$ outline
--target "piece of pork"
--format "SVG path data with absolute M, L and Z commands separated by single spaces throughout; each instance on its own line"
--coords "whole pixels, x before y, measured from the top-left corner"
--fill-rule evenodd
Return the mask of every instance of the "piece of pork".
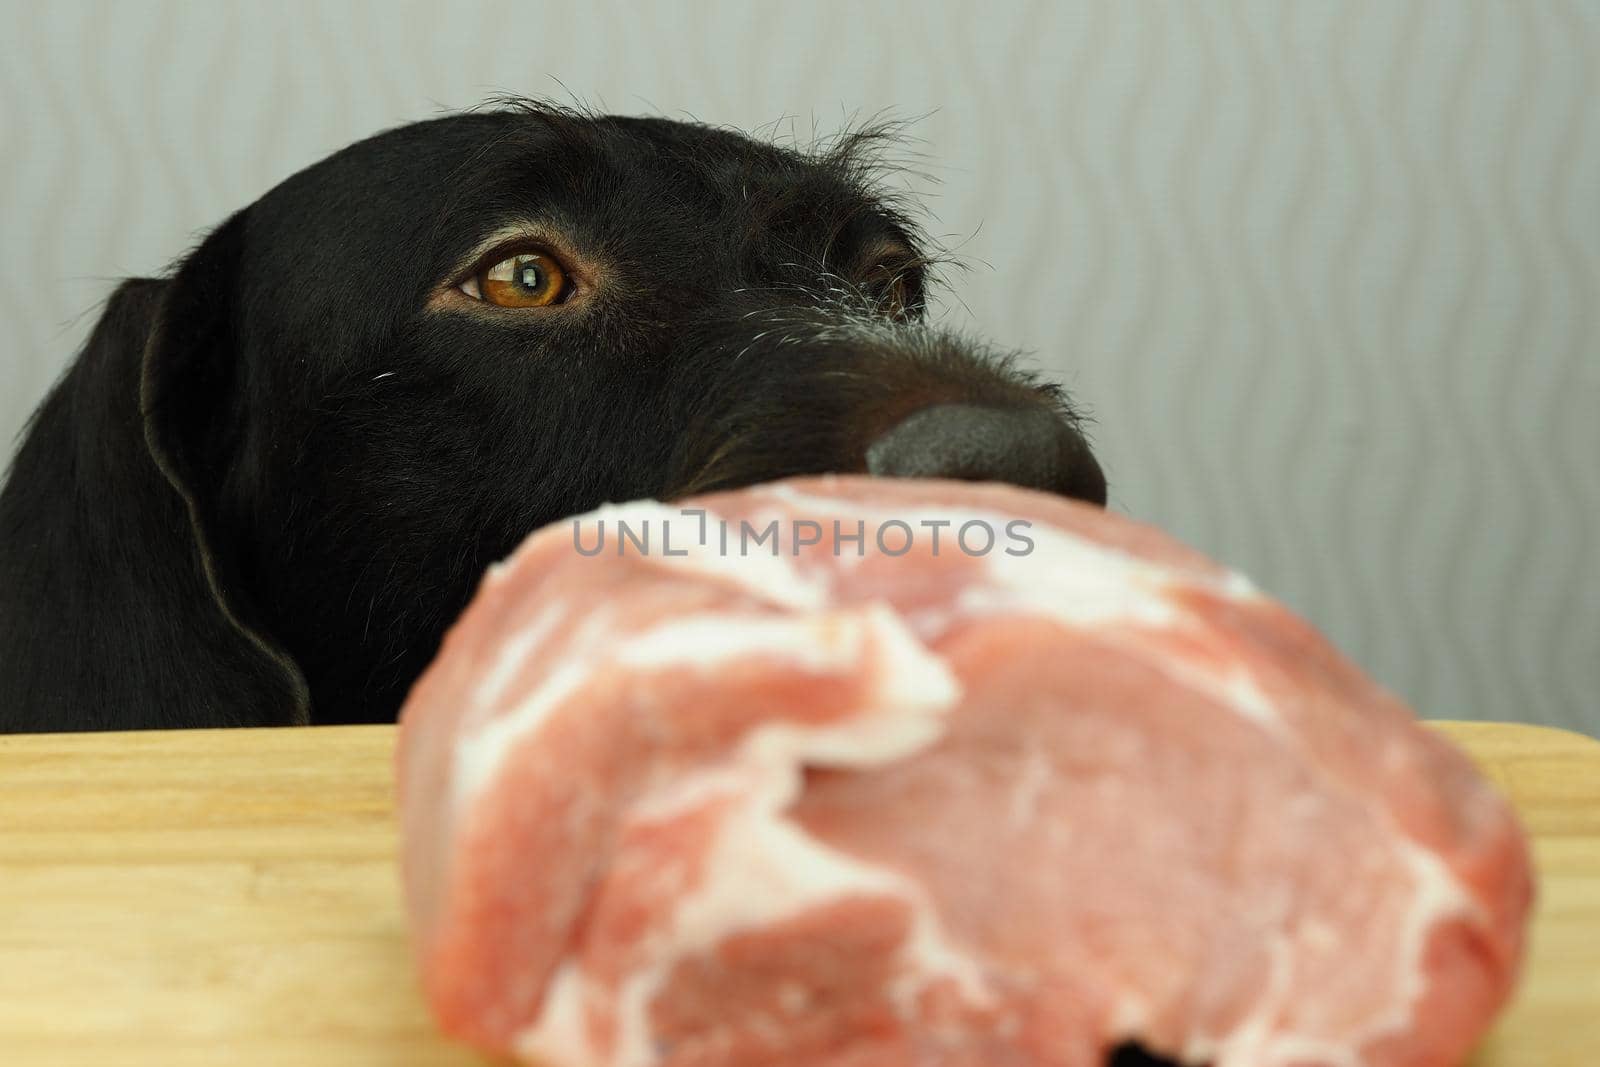
M 1127 1041 L 1175 1061 L 1219 1067 L 1432 1067 L 1458 1064 L 1512 988 L 1532 889 L 1525 842 L 1508 808 L 1456 750 L 1426 730 L 1304 623 L 1237 577 L 1152 529 L 1094 508 L 1002 486 L 821 477 L 714 495 L 688 505 L 626 504 L 540 532 L 491 574 L 406 704 L 398 760 L 406 890 L 427 995 L 444 1029 L 477 1045 L 557 1067 L 1099 1067 Z M 777 521 L 777 537 L 752 547 L 746 535 Z

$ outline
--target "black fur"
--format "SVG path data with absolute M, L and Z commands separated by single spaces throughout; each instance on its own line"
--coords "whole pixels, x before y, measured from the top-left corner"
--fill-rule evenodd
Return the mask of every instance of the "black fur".
M 1062 395 L 980 346 L 921 325 L 930 259 L 918 228 L 872 180 L 884 130 L 856 131 L 824 151 L 791 151 L 708 126 L 518 105 L 404 126 L 359 143 L 292 177 L 215 230 L 168 278 L 127 281 L 112 297 L 89 343 L 32 419 L 0 499 L 0 731 L 389 721 L 485 569 L 536 527 L 609 501 L 729 487 L 805 472 L 867 470 L 867 447 L 909 415 L 942 404 L 1016 412 L 1059 432 L 1016 439 L 1043 459 L 1024 465 L 1041 487 L 1104 501 L 1104 483 Z M 583 277 L 581 299 L 531 313 L 478 304 L 455 288 L 479 244 L 507 225 L 524 226 Z M 971 459 L 994 451 L 954 443 L 917 463 L 918 472 L 1016 478 Z

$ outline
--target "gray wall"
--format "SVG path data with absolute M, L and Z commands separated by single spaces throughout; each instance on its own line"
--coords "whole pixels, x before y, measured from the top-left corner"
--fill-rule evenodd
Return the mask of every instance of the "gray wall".
M 1600 4 L 1586 2 L 953 4 L 452 4 L 4 4 L 0 62 L 0 438 L 9 441 L 82 338 L 114 278 L 158 270 L 205 229 L 297 168 L 377 128 L 506 91 L 581 97 L 616 111 L 676 114 L 806 136 L 885 108 L 915 116 L 939 232 L 972 263 L 944 316 L 1025 348 L 1094 404 L 1117 507 L 1167 527 L 1273 589 L 1428 716 L 1530 720 L 1600 730 Z

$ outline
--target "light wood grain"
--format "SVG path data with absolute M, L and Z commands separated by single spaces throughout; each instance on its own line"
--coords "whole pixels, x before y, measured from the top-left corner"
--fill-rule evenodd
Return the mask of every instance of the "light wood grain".
M 0 737 L 0 1064 L 60 1067 L 155 1064 L 173 1067 L 243 1065 L 451 1067 L 486 1062 L 437 1038 L 416 990 L 400 905 L 391 791 L 392 727 Z M 1589 1067 L 1600 1050 L 1600 743 L 1561 730 L 1493 724 L 1437 724 L 1472 753 L 1515 802 L 1534 838 L 1542 889 L 1529 966 L 1519 997 L 1478 1055 L 1472 1067 Z

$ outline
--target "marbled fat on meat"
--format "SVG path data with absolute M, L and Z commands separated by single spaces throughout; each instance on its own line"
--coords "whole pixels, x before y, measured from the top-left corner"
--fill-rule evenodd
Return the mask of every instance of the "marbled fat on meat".
M 582 519 L 586 544 L 604 520 L 657 525 L 655 551 L 579 553 L 569 523 L 540 532 L 491 574 L 405 706 L 398 757 L 407 898 L 428 999 L 445 1030 L 486 1049 L 557 1067 L 1095 1067 L 1128 1040 L 1176 1061 L 1220 1067 L 1447 1067 L 1459 1064 L 1509 993 L 1519 962 L 1532 888 L 1525 842 L 1507 807 L 1466 761 L 1296 618 L 1241 579 L 1150 528 L 1086 506 L 1000 486 L 822 477 L 706 497 L 709 537 L 675 505 L 629 503 Z M 780 524 L 780 550 L 720 548 L 716 519 Z M 1001 534 L 987 554 L 963 551 L 953 534 L 975 520 Z M 898 519 L 914 532 L 904 555 L 881 553 L 873 532 Z M 821 543 L 793 548 L 788 524 L 799 518 L 822 527 Z M 1006 526 L 1022 519 L 1033 551 L 1007 555 Z M 935 553 L 922 520 L 951 520 Z M 672 525 L 672 556 L 659 551 L 661 522 Z

